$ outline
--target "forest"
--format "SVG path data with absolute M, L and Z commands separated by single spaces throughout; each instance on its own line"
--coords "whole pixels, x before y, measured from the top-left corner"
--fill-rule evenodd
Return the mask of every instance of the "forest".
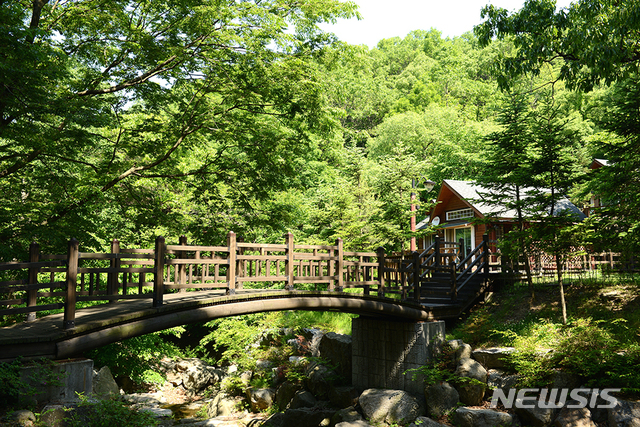
M 248 242 L 280 242 L 284 233 L 293 232 L 297 242 L 320 244 L 343 238 L 346 249 L 371 250 L 381 246 L 390 252 L 408 248 L 411 191 L 418 191 L 418 218 L 424 218 L 436 193 L 412 188 L 412 181 L 454 179 L 478 181 L 501 191 L 507 201 L 515 201 L 514 190 L 526 185 L 569 197 L 578 207 L 587 207 L 591 194 L 597 194 L 606 206 L 570 232 L 572 239 L 622 252 L 637 251 L 640 237 L 640 102 L 637 67 L 640 62 L 640 2 L 632 1 L 621 7 L 614 0 L 580 0 L 557 12 L 554 0 L 529 0 L 515 14 L 489 5 L 482 10 L 483 23 L 460 37 L 444 38 L 437 29 L 411 31 L 405 38 L 382 39 L 375 48 L 349 45 L 320 29 L 318 23 L 359 16 L 356 3 L 328 0 L 201 1 L 35 1 L 0 1 L 0 261 L 24 258 L 30 242 L 37 241 L 45 252 L 63 252 L 70 237 L 78 238 L 84 251 L 105 249 L 114 237 L 128 247 L 151 247 L 157 234 L 175 242 L 183 234 L 193 244 L 220 244 L 231 229 Z M 588 168 L 594 158 L 607 159 L 610 166 L 592 174 Z M 529 201 L 520 206 L 526 216 L 535 211 Z M 550 203 L 543 195 L 537 206 Z

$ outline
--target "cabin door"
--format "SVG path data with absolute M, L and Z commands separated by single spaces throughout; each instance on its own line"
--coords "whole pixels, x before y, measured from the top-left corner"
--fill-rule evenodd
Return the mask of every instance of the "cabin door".
M 459 242 L 461 238 L 464 242 L 464 257 L 473 249 L 472 244 L 472 230 L 471 226 L 466 228 L 461 228 L 455 229 L 455 242 Z

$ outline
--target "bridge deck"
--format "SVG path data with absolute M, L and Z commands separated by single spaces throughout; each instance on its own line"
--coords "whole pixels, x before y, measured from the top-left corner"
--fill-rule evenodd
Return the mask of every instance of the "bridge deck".
M 77 310 L 74 329 L 68 330 L 62 329 L 63 313 L 44 316 L 32 322 L 19 323 L 0 329 L 0 361 L 13 359 L 19 356 L 27 358 L 43 357 L 64 358 L 77 355 L 83 351 L 126 338 L 189 323 L 220 317 L 275 310 L 306 310 L 350 312 L 373 316 L 385 316 L 417 321 L 428 321 L 454 317 L 460 314 L 460 307 L 452 304 L 421 305 L 413 301 L 402 301 L 395 299 L 340 292 L 271 291 L 246 289 L 237 291 L 236 295 L 226 295 L 224 290 L 197 291 L 165 294 L 163 306 L 153 308 L 150 300 L 121 300 L 115 303 L 98 305 Z

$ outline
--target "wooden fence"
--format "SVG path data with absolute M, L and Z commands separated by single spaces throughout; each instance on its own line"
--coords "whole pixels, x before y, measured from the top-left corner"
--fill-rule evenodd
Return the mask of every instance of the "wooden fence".
M 601 272 L 606 274 L 611 272 L 626 273 L 633 273 L 638 272 L 639 268 L 637 261 L 634 257 L 626 258 L 621 254 L 613 252 L 592 252 L 582 247 L 576 247 L 563 256 L 562 271 L 568 274 L 579 274 Z M 556 274 L 556 261 L 555 257 L 540 250 L 533 250 L 529 258 L 530 267 L 533 274 L 540 276 L 552 276 Z M 503 258 L 498 250 L 493 250 L 490 259 L 490 270 L 496 274 L 508 270 L 524 271 L 524 258 L 517 264 Z M 492 245 L 495 249 L 495 240 Z

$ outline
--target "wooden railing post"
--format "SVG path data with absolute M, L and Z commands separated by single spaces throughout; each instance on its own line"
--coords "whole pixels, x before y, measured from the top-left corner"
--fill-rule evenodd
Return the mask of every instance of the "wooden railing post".
M 29 262 L 34 263 L 39 261 L 40 255 L 40 248 L 37 243 L 33 242 L 30 246 L 30 251 Z M 30 267 L 28 271 L 28 285 L 36 285 L 38 282 L 38 276 L 39 268 L 35 267 Z M 27 294 L 27 307 L 33 307 L 37 305 L 37 289 L 34 288 L 29 290 Z M 36 315 L 35 311 L 30 313 L 27 313 L 25 321 L 30 322 L 36 320 Z
M 441 247 L 440 249 L 441 244 L 440 240 L 440 236 L 435 236 L 434 241 L 435 239 L 434 252 L 435 253 L 434 260 L 434 267 L 436 268 L 440 267 L 441 263 Z
M 459 246 L 460 260 L 461 260 L 465 259 L 467 254 L 465 250 L 464 238 L 460 238 L 459 241 Z
M 153 303 L 153 307 L 159 307 L 163 304 L 164 282 L 165 249 L 166 251 L 165 238 L 162 236 L 157 236 L 155 243 L 154 270 L 154 284 Z
M 452 261 L 450 266 L 451 270 L 451 278 L 452 286 L 451 290 L 452 296 L 452 301 L 456 301 L 457 299 L 457 265 L 455 261 Z
M 485 283 L 485 286 L 489 279 L 489 245 L 489 237 L 486 233 L 483 236 L 483 246 L 484 268 L 484 272 L 483 270 Z
M 187 283 L 186 276 L 186 264 L 178 264 L 178 268 L 176 280 L 179 285 L 184 285 Z M 179 245 L 184 246 L 188 245 L 187 238 L 185 235 L 181 235 L 179 239 Z M 182 259 L 186 259 L 187 255 L 187 251 L 183 250 L 178 252 L 178 258 Z M 180 288 L 178 292 L 182 293 L 186 292 L 186 288 Z
M 227 286 L 226 295 L 234 295 L 236 292 L 237 259 L 237 239 L 236 234 L 232 231 L 230 231 L 227 236 L 228 256 L 227 281 Z
M 377 252 L 378 264 L 378 297 L 384 297 L 385 291 L 385 277 L 384 279 L 385 271 L 385 252 L 383 247 L 379 247 L 376 252 Z
M 327 272 L 330 277 L 334 277 L 336 273 L 336 266 L 337 266 L 339 262 L 337 259 L 333 259 L 328 262 L 328 272 Z M 331 279 L 328 284 L 328 290 L 332 292 L 335 288 L 335 283 L 336 283 L 335 279 Z M 333 258 L 335 254 L 335 250 L 333 249 L 329 249 L 328 252 L 329 257 Z
M 110 272 L 108 273 L 108 277 L 107 294 L 110 296 L 118 294 L 118 270 L 121 263 L 120 259 L 112 258 L 110 260 Z M 116 255 L 120 253 L 120 245 L 118 239 L 113 239 L 111 245 L 111 254 L 116 254 Z M 117 301 L 114 299 L 110 299 L 108 303 L 114 303 Z
M 78 268 L 79 248 L 79 243 L 77 239 L 71 238 L 68 245 L 66 278 L 66 293 L 64 309 L 63 324 L 63 329 L 68 330 L 75 328 L 76 298 L 76 292 Z
M 413 261 L 413 282 L 414 300 L 418 302 L 420 301 L 420 274 L 421 270 L 420 259 L 420 255 L 416 250 L 412 254 L 413 258 L 412 263 Z
M 338 254 L 337 277 L 338 275 L 336 289 L 339 292 L 343 291 L 344 287 L 344 258 L 343 241 L 340 237 L 336 241 L 336 243 Z
M 286 234 L 286 243 L 287 247 L 286 252 L 287 257 L 285 265 L 286 274 L 287 278 L 287 284 L 285 289 L 288 291 L 294 291 L 294 252 L 295 248 L 294 243 L 294 235 L 290 232 Z

